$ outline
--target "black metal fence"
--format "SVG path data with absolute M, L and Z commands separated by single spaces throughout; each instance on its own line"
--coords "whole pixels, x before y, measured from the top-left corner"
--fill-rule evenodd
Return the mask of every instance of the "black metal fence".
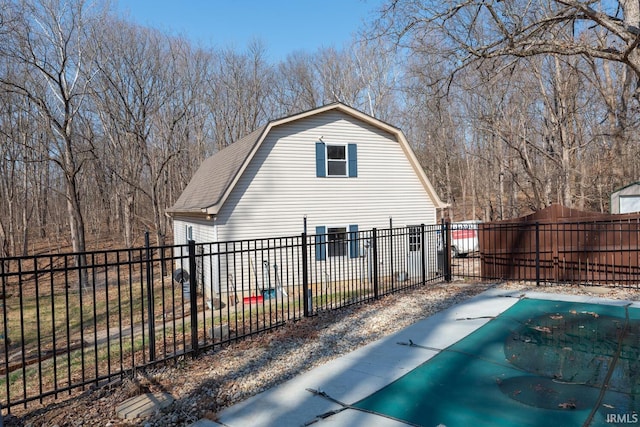
M 401 228 L 379 229 L 228 242 L 202 243 L 152 248 L 148 243 L 143 248 L 31 256 L 0 259 L 1 320 L 0 333 L 0 405 L 6 410 L 35 401 L 46 402 L 76 390 L 99 385 L 121 378 L 134 369 L 185 356 L 196 356 L 198 352 L 280 326 L 289 321 L 354 304 L 360 304 L 397 291 L 440 281 L 451 276 L 447 240 L 443 224 Z
M 195 357 L 198 352 L 277 327 L 291 320 L 377 299 L 393 292 L 457 278 L 484 280 L 528 280 L 537 282 L 607 284 L 639 287 L 640 281 L 639 221 L 612 224 L 594 223 L 547 224 L 442 224 L 360 231 L 344 229 L 333 233 L 235 241 L 152 247 L 148 243 L 142 248 L 6 258 L 0 260 L 0 406 L 6 410 L 35 401 L 47 402 L 78 389 L 96 386 L 121 378 L 136 368 L 185 356 Z

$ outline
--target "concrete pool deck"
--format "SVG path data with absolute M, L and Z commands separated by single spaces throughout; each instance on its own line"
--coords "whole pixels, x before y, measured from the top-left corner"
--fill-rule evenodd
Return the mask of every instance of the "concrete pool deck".
M 195 423 L 193 427 L 225 426 L 230 427 L 265 426 L 300 426 L 312 424 L 319 427 L 326 426 L 407 426 L 404 422 L 355 409 L 345 408 L 338 403 L 307 390 L 317 390 L 346 405 L 351 405 L 381 389 L 414 369 L 437 354 L 437 349 L 444 349 L 465 337 L 511 307 L 523 297 L 527 298 L 622 306 L 627 305 L 640 309 L 640 302 L 608 299 L 599 297 L 532 292 L 508 291 L 497 289 L 490 289 L 470 299 L 450 307 L 404 329 L 365 346 L 228 408 L 219 413 L 217 422 L 202 420 Z M 435 349 L 415 348 L 397 343 L 410 343 Z

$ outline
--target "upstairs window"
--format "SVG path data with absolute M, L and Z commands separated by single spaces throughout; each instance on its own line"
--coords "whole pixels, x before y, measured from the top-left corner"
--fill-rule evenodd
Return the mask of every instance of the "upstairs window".
M 347 160 L 346 147 L 343 145 L 326 145 L 327 159 L 327 176 L 347 176 Z
M 357 177 L 357 144 L 327 144 L 323 142 L 316 142 L 316 177 Z

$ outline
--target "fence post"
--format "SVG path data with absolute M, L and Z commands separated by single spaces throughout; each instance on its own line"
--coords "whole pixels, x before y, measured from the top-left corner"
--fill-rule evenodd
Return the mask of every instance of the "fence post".
M 394 239 L 393 224 L 391 216 L 389 219 L 390 238 L 389 239 L 389 266 L 391 277 L 391 290 L 394 291 L 395 289 L 394 265 Z
M 377 239 L 377 229 L 373 227 L 372 233 L 372 237 L 371 248 L 373 253 L 372 260 L 373 274 L 374 296 L 375 299 L 379 299 L 378 271 L 378 262 Z
M 540 286 L 540 229 L 540 225 L 538 221 L 536 221 L 535 226 L 535 245 L 536 255 L 535 264 L 536 286 Z
M 444 253 L 443 254 L 444 274 L 444 278 L 446 282 L 451 282 L 452 278 L 451 267 L 451 243 L 449 227 L 450 223 L 448 217 L 445 221 L 444 217 L 441 222 L 441 231 L 443 242 Z
M 421 245 L 421 280 L 423 287 L 426 283 L 426 242 L 425 225 L 424 223 L 420 225 L 420 231 L 421 235 L 420 239 Z
M 307 235 L 306 231 L 301 234 L 302 244 L 302 280 L 303 292 L 302 290 L 304 318 L 311 316 L 312 304 L 310 291 L 309 287 L 308 276 L 308 258 Z M 306 226 L 306 216 L 305 218 L 305 228 Z
M 162 277 L 166 277 L 168 275 L 167 262 L 165 255 L 165 249 L 166 249 L 163 245 L 159 250 L 160 255 L 161 275 Z
M 191 335 L 191 343 L 192 357 L 195 358 L 199 350 L 198 330 L 197 307 L 197 294 L 196 271 L 196 261 L 195 240 L 189 240 L 188 243 L 189 271 L 190 297 L 190 313 Z
M 152 277 L 150 241 L 149 240 L 149 232 L 145 230 L 145 254 L 146 258 L 145 262 L 146 266 L 147 302 L 148 320 L 149 348 L 149 360 L 154 361 L 156 357 L 155 352 L 155 327 L 154 304 L 154 293 Z

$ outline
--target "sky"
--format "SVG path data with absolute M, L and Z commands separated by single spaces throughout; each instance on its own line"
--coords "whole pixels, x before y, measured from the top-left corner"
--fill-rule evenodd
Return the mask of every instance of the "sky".
M 372 19 L 385 0 L 181 0 L 117 0 L 116 10 L 131 21 L 144 26 L 152 27 L 167 33 L 184 35 L 198 46 L 218 48 L 231 48 L 242 52 L 252 40 L 258 39 L 264 44 L 269 58 L 275 62 L 284 60 L 288 54 L 298 51 L 313 53 L 319 48 L 328 47 L 343 48 L 351 39 L 352 35 L 362 28 L 364 23 Z

